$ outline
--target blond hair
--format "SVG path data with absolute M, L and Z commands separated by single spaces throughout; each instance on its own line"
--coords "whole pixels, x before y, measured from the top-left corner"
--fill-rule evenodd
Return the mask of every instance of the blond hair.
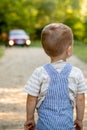
M 61 23 L 53 23 L 51 24 L 50 24 L 44 27 L 43 31 L 42 29 L 41 37 L 42 45 L 46 53 L 50 56 L 57 56 L 62 54 L 67 46 L 72 44 L 73 38 L 73 34 L 71 28 L 66 25 L 65 25 Z

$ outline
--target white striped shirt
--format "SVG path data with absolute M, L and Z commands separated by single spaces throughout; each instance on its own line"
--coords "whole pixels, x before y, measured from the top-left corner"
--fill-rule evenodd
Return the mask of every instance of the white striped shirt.
M 43 66 L 36 68 L 33 73 L 24 87 L 24 91 L 33 96 L 37 96 L 38 97 L 37 108 L 38 108 L 44 99 L 49 85 L 50 79 L 50 78 Z M 68 81 L 69 85 L 68 84 L 69 90 L 70 99 L 72 103 L 73 108 L 76 104 L 76 94 L 84 93 L 87 92 L 87 87 L 84 76 L 83 75 L 83 74 L 80 69 L 74 66 L 72 66 L 72 69 L 70 73 Z M 58 71 L 61 71 L 66 64 L 67 63 L 61 60 L 59 61 L 58 61 L 54 63 L 52 63 L 53 67 Z

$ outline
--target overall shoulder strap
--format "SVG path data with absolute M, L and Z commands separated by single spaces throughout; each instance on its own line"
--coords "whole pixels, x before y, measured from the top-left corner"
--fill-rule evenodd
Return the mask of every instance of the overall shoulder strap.
M 62 75 L 69 76 L 70 72 L 71 72 L 72 66 L 71 64 L 67 63 L 60 73 L 61 73 Z
M 51 64 L 48 64 L 44 65 L 44 67 L 48 74 L 51 76 L 55 74 L 56 76 L 57 72 L 56 70 Z
M 44 65 L 44 67 L 48 74 L 51 76 L 59 74 L 61 75 L 61 74 L 68 77 L 71 71 L 72 67 L 72 65 L 68 63 L 67 63 L 61 71 L 62 72 L 58 72 L 51 64 L 48 64 Z

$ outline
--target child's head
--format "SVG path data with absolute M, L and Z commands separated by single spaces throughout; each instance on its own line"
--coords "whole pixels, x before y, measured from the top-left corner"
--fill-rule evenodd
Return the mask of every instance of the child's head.
M 44 27 L 43 31 L 42 29 L 41 39 L 43 47 L 45 51 L 50 57 L 54 57 L 62 55 L 66 50 L 69 46 L 72 46 L 73 38 L 73 34 L 71 28 L 66 25 L 65 25 L 61 23 L 54 23 L 50 24 Z

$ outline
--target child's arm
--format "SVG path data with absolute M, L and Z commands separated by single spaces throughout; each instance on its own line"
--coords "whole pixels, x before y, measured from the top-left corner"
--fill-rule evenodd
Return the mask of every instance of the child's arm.
M 29 95 L 27 96 L 26 109 L 26 121 L 24 125 L 25 129 L 26 130 L 30 130 L 28 129 L 33 130 L 34 130 L 35 126 L 34 115 L 35 110 L 37 101 L 37 97 L 36 97 Z
M 77 94 L 76 99 L 76 118 L 75 122 L 76 130 L 82 130 L 83 128 L 82 122 L 83 120 L 84 115 L 85 103 L 85 94 Z

